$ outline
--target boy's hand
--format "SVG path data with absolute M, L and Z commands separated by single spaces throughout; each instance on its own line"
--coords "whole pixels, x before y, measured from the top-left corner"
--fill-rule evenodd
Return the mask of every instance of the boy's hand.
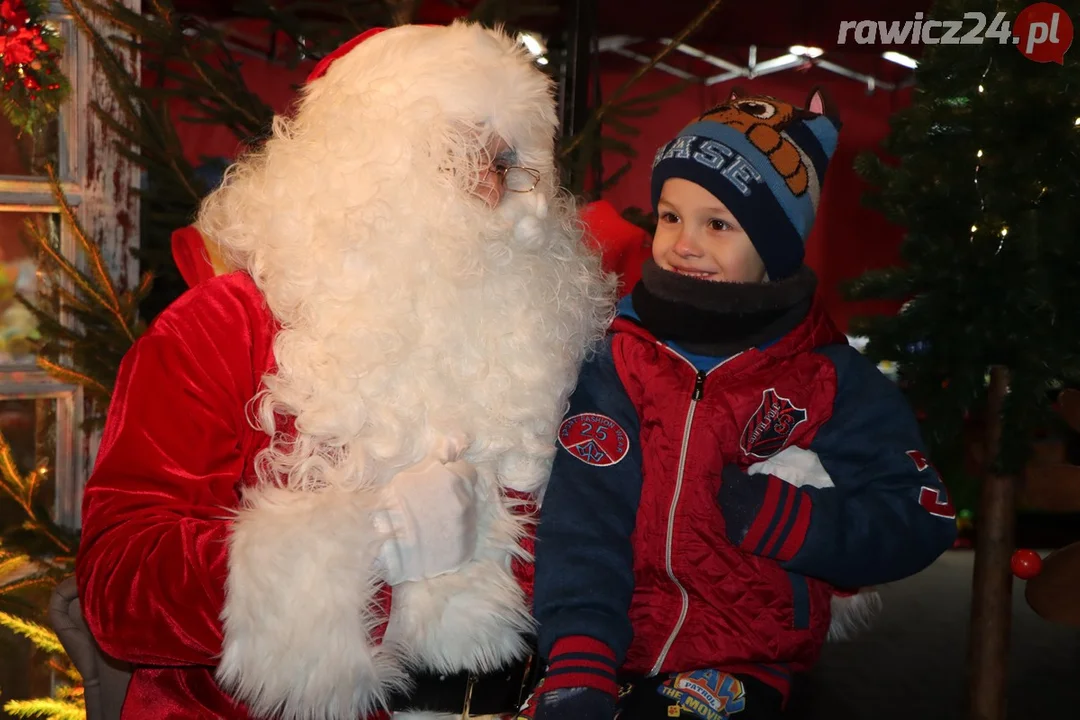
M 811 499 L 806 492 L 773 475 L 759 474 L 749 475 L 736 465 L 729 465 L 722 471 L 722 481 L 716 499 L 725 521 L 725 531 L 731 542 L 744 551 L 783 562 L 792 558 L 801 547 L 809 527 Z
M 536 720 L 613 720 L 618 692 L 616 681 L 616 658 L 611 648 L 596 639 L 585 636 L 567 636 L 556 641 L 550 652 L 543 679 L 517 717 Z
M 613 720 L 616 709 L 615 700 L 609 693 L 589 687 L 578 687 L 553 690 L 539 695 L 536 702 L 533 720 Z

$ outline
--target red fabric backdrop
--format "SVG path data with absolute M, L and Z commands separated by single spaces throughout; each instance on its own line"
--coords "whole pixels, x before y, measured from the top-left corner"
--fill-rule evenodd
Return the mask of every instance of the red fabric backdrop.
M 760 92 L 802 104 L 814 86 L 825 86 L 835 102 L 844 123 L 838 148 L 829 169 L 816 225 L 807 247 L 807 262 L 819 274 L 822 296 L 835 319 L 845 329 L 852 314 L 896 310 L 891 303 L 847 303 L 840 298 L 840 283 L 870 269 L 897 261 L 901 230 L 886 223 L 881 216 L 861 206 L 860 198 L 867 189 L 852 168 L 856 154 L 875 148 L 888 131 L 889 115 L 908 103 L 910 91 L 867 93 L 865 85 L 815 68 L 802 71 L 785 71 L 753 80 L 734 83 L 751 92 Z M 651 117 L 630 119 L 641 133 L 630 140 L 638 156 L 631 170 L 604 197 L 620 211 L 632 206 L 649 209 L 648 179 L 653 152 L 694 117 L 727 97 L 733 82 L 708 87 L 695 85 L 663 101 L 661 111 Z M 302 82 L 311 68 L 311 63 L 292 70 L 249 56 L 241 70 L 250 87 L 278 112 L 286 111 L 295 96 L 295 87 Z M 227 129 L 181 122 L 187 108 L 178 104 L 174 113 L 189 160 L 198 165 L 201 157 L 234 157 L 240 143 Z M 617 61 L 605 61 L 601 77 L 602 98 L 607 96 L 626 80 L 633 67 Z M 643 94 L 677 82 L 673 76 L 654 69 L 632 88 L 630 95 Z M 623 164 L 626 159 L 609 152 L 603 160 L 609 174 Z

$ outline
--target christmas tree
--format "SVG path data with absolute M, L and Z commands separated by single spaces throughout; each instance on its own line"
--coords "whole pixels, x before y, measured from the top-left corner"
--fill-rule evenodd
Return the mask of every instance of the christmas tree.
M 1014 549 L 1017 487 L 1032 453 L 1034 439 L 1054 426 L 1053 402 L 1063 388 L 1080 382 L 1080 313 L 1076 313 L 1076 277 L 1080 272 L 1080 204 L 1080 67 L 1075 58 L 1062 58 L 1071 41 L 1076 4 L 1030 6 L 1018 0 L 937 0 L 929 17 L 939 21 L 967 20 L 960 34 L 971 33 L 974 12 L 987 21 L 975 31 L 982 42 L 925 45 L 918 67 L 912 104 L 895 115 L 884 149 L 891 158 L 861 157 L 858 169 L 875 189 L 867 201 L 908 232 L 901 248 L 903 266 L 869 272 L 849 288 L 854 299 L 888 299 L 904 303 L 896 316 L 867 318 L 855 330 L 870 337 L 867 352 L 876 359 L 897 361 L 901 384 L 919 415 L 936 463 L 960 507 L 969 506 L 978 493 L 969 674 L 970 718 L 1003 720 L 1011 612 L 1010 556 Z M 962 472 L 962 459 L 973 444 L 981 465 L 971 483 Z M 973 426 L 985 436 L 971 444 Z
M 924 432 L 938 460 L 957 455 L 966 417 L 980 414 L 985 407 L 991 367 L 1007 370 L 1009 391 L 1004 401 L 1000 452 L 990 460 L 995 469 L 1015 474 L 1025 465 L 1033 435 L 1051 421 L 1053 391 L 1080 379 L 1080 314 L 1075 313 L 1075 277 L 1080 269 L 1080 245 L 1074 236 L 1080 216 L 1080 95 L 1080 64 L 1067 57 L 1063 65 L 1036 62 L 1024 56 L 1008 31 L 998 27 L 999 37 L 986 29 L 983 44 L 927 44 L 919 63 L 911 106 L 895 114 L 884 149 L 897 163 L 870 156 L 860 158 L 858 170 L 875 189 L 867 201 L 908 231 L 900 251 L 905 265 L 867 273 L 849 288 L 853 299 L 887 299 L 905 302 L 896 316 L 863 319 L 857 331 L 870 337 L 867 352 L 877 359 L 899 362 L 901 383 L 924 420 Z M 956 20 L 977 9 L 992 23 L 998 15 L 1010 22 L 1027 3 L 1009 0 L 996 3 L 938 0 L 931 17 Z

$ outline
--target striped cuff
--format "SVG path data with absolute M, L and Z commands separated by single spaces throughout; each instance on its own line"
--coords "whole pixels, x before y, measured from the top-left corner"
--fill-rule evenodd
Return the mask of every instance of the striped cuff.
M 617 698 L 616 667 L 614 651 L 603 642 L 584 636 L 569 636 L 556 641 L 553 647 L 543 682 L 542 692 L 546 693 L 557 689 L 588 687 L 607 693 Z
M 743 550 L 761 556 L 772 558 L 782 562 L 792 559 L 801 548 L 809 529 L 812 506 L 810 494 L 772 475 L 749 475 L 734 466 L 730 466 L 723 471 L 723 479 L 717 499 L 725 519 L 728 538 Z

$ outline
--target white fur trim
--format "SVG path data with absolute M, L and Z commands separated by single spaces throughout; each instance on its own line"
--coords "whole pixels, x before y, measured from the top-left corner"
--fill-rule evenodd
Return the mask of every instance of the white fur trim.
M 383 705 L 388 694 L 404 680 L 392 645 L 373 646 L 370 633 L 380 620 L 372 606 L 377 583 L 372 567 L 381 538 L 370 521 L 379 495 L 373 492 L 302 492 L 266 487 L 246 493 L 244 507 L 237 515 L 230 540 L 229 569 L 223 614 L 224 630 L 223 654 L 216 675 L 222 686 L 257 715 L 294 720 L 354 720 Z
M 865 589 L 854 595 L 848 596 L 833 595 L 831 602 L 831 619 L 829 631 L 827 637 L 827 641 L 840 641 L 849 640 L 869 628 L 880 611 L 882 603 L 880 595 L 875 589 Z
M 524 519 L 512 513 L 498 497 L 489 473 L 482 480 L 479 539 L 476 558 L 456 572 L 414 583 L 405 583 L 395 587 L 390 620 L 385 638 L 407 653 L 411 665 L 437 672 L 457 672 L 463 669 L 479 672 L 491 671 L 525 655 L 527 647 L 523 637 L 533 630 L 533 621 L 523 592 L 510 571 L 513 555 L 520 553 L 518 540 L 527 530 Z
M 773 475 L 786 482 L 797 487 L 806 486 L 821 488 L 834 487 L 834 483 L 824 468 L 816 452 L 794 446 L 790 446 L 764 461 L 751 465 L 748 469 L 749 474 L 761 473 Z

